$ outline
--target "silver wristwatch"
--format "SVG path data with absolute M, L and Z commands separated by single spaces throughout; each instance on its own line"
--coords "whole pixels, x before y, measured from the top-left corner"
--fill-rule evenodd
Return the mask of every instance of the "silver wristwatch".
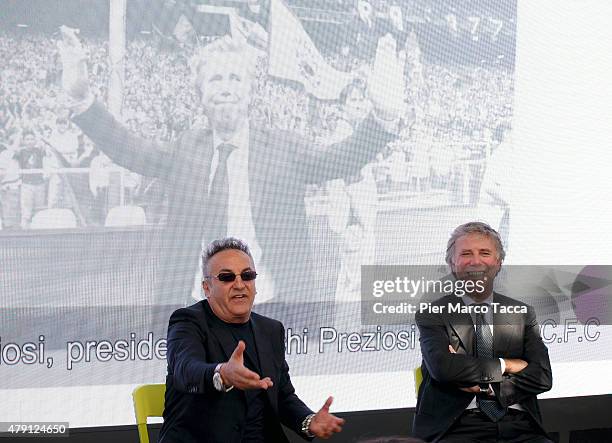
M 310 438 L 314 438 L 316 436 L 310 430 L 310 425 L 315 415 L 316 414 L 312 413 L 307 416 L 306 416 L 302 422 L 301 427 L 301 431 L 305 436 Z
M 223 363 L 219 363 L 215 368 L 212 380 L 213 381 L 213 385 L 216 390 L 220 392 L 229 392 L 232 388 L 233 390 L 233 386 L 231 386 L 227 387 L 224 383 L 221 376 L 220 370 Z

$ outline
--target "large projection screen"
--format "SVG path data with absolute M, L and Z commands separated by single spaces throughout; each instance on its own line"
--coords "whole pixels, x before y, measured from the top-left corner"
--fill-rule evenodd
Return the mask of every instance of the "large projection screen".
M 165 382 L 166 323 L 173 310 L 202 300 L 198 255 L 203 242 L 210 241 L 217 209 L 207 192 L 219 159 L 214 148 L 223 135 L 212 122 L 232 113 L 232 104 L 246 102 L 238 129 L 227 123 L 239 153 L 230 158 L 229 234 L 245 239 L 252 246 L 259 279 L 254 311 L 283 321 L 287 335 L 287 359 L 298 395 L 314 409 L 333 394 L 335 411 L 357 411 L 412 407 L 417 403 L 412 372 L 422 361 L 413 317 L 394 324 L 366 324 L 361 315 L 362 265 L 424 266 L 445 274 L 445 244 L 453 227 L 473 219 L 487 222 L 501 233 L 507 248 L 506 268 L 537 275 L 551 302 L 537 313 L 553 366 L 554 386 L 543 398 L 605 394 L 612 391 L 611 308 L 612 222 L 612 55 L 612 5 L 598 0 L 469 2 L 414 0 L 397 1 L 265 0 L 260 2 L 67 0 L 0 0 L 0 319 L 0 416 L 3 422 L 58 421 L 81 427 L 134 424 L 131 391 L 139 384 Z M 82 108 L 63 90 L 67 71 L 57 43 L 76 38 L 95 105 Z M 245 66 L 231 65 L 205 48 L 226 41 L 238 47 Z M 202 53 L 220 78 L 204 78 L 209 89 L 196 87 L 194 55 Z M 521 299 L 527 277 L 505 282 L 501 291 Z M 217 81 L 230 83 L 222 105 L 211 91 Z M 380 123 L 388 104 L 400 121 Z M 207 116 L 207 104 L 219 113 Z

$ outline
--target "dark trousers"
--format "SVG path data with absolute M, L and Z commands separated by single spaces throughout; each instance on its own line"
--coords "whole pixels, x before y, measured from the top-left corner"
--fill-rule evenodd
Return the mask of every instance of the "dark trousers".
M 505 416 L 497 423 L 492 421 L 483 413 L 477 409 L 471 409 L 464 412 L 438 442 L 443 443 L 496 442 L 519 443 L 553 443 L 542 432 L 533 420 L 528 413 L 509 408 Z

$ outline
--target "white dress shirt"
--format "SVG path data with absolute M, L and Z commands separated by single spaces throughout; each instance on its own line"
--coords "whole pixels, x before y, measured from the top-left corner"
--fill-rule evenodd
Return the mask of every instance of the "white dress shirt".
M 250 249 L 257 274 L 256 285 L 257 289 L 256 304 L 271 300 L 274 296 L 274 284 L 262 261 L 263 252 L 257 240 L 254 225 L 251 208 L 249 180 L 249 138 L 250 134 L 248 122 L 244 123 L 234 134 L 230 139 L 224 140 L 218 133 L 213 132 L 214 153 L 211 163 L 209 178 L 209 190 L 218 165 L 219 157 L 218 146 L 225 143 L 235 146 L 227 158 L 229 195 L 228 204 L 228 215 L 227 236 L 237 237 L 246 242 Z M 196 278 L 197 286 L 201 288 L 201 270 L 198 270 Z M 202 290 L 198 289 L 194 294 L 196 299 L 202 299 Z

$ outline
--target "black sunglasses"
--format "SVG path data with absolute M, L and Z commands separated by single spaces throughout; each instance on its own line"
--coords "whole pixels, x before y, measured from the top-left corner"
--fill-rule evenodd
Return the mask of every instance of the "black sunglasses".
M 237 274 L 230 272 L 222 272 L 215 276 L 206 276 L 206 278 L 216 278 L 222 282 L 232 282 L 236 280 Z M 254 271 L 244 271 L 239 274 L 242 281 L 251 281 L 256 279 L 257 273 Z

